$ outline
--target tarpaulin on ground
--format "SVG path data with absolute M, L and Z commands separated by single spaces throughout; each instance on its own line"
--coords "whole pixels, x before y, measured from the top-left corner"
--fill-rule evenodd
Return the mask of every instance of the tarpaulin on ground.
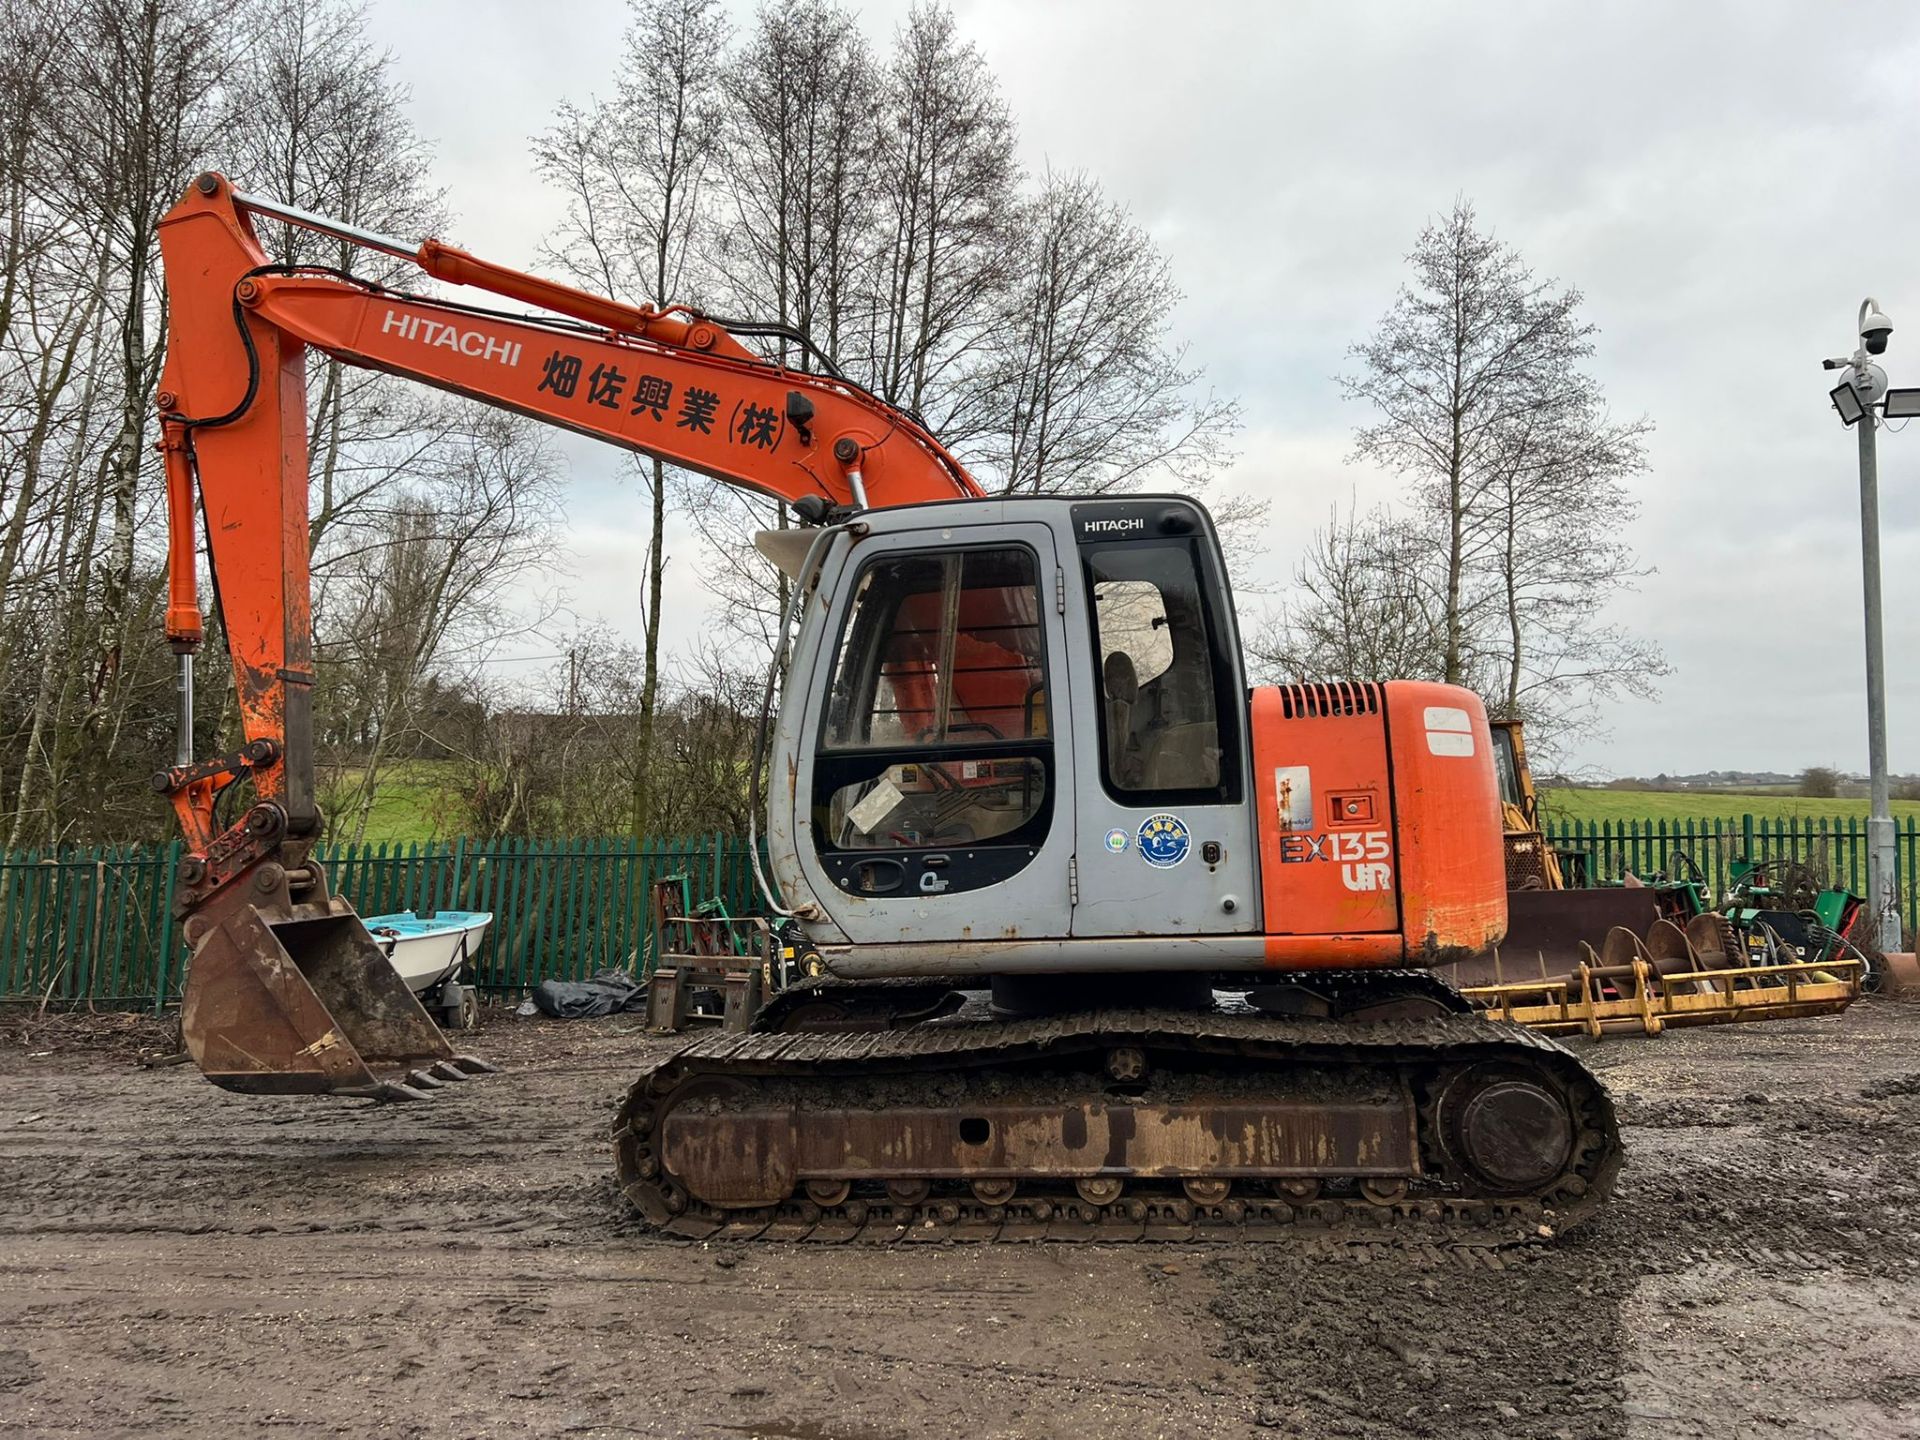
M 628 972 L 617 970 L 602 970 L 586 981 L 544 980 L 535 987 L 532 998 L 539 1011 L 554 1018 L 590 1018 L 626 1011 L 644 1010 L 646 1002 L 646 988 L 643 982 Z

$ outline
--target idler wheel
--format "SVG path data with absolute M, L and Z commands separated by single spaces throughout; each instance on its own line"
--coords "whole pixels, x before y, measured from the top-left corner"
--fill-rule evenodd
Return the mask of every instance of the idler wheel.
M 1442 1105 L 1442 1125 L 1456 1157 L 1496 1193 L 1520 1194 L 1538 1191 L 1563 1173 L 1572 1154 L 1575 1132 L 1574 1119 L 1564 1097 L 1532 1077 L 1507 1072 L 1465 1076 L 1450 1087 Z
M 971 1182 L 971 1190 L 976 1200 L 985 1205 L 992 1206 L 1004 1205 L 1012 1198 L 1017 1188 L 1017 1180 L 1010 1179 L 978 1179 Z

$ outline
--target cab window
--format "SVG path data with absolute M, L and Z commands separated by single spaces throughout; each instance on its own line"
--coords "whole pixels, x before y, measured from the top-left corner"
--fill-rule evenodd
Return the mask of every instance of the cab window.
M 1019 843 L 1045 834 L 1051 764 L 1050 723 L 1035 557 L 1022 546 L 881 557 L 861 572 L 836 656 L 823 728 L 816 801 L 817 839 L 828 850 L 877 850 L 962 846 L 982 842 Z
M 1221 799 L 1226 781 L 1237 772 L 1233 726 L 1223 725 L 1221 685 L 1228 677 L 1205 601 L 1206 594 L 1191 542 L 1169 541 L 1082 547 L 1096 644 L 1103 778 L 1110 793 L 1127 803 L 1146 805 L 1173 799 Z
M 1497 724 L 1491 730 L 1496 772 L 1502 803 L 1524 810 L 1523 799 L 1519 784 L 1517 766 L 1511 730 Z

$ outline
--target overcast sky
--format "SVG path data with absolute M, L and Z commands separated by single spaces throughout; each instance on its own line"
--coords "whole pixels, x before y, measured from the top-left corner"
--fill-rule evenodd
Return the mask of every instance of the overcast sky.
M 960 0 L 959 24 L 986 54 L 1018 121 L 1026 166 L 1090 170 L 1168 252 L 1187 298 L 1172 324 L 1216 385 L 1240 398 L 1247 418 L 1230 484 L 1273 499 L 1260 584 L 1283 587 L 1305 537 L 1335 505 L 1397 495 L 1399 481 L 1344 460 L 1363 410 L 1339 397 L 1343 352 L 1387 310 L 1421 224 L 1460 194 L 1542 274 L 1579 285 L 1601 333 L 1595 367 L 1617 412 L 1657 422 L 1632 540 L 1654 572 L 1611 616 L 1659 639 L 1674 667 L 1657 703 L 1615 706 L 1608 736 L 1573 758 L 1609 774 L 1866 764 L 1856 445 L 1828 408 L 1820 358 L 1850 351 L 1857 303 L 1871 292 L 1894 319 L 1891 381 L 1920 386 L 1920 188 L 1911 184 L 1920 132 L 1920 9 L 1847 4 L 1284 4 L 1090 0 Z M 433 143 L 461 245 L 524 264 L 561 207 L 531 170 L 528 141 L 561 102 L 608 91 L 626 12 L 608 0 L 532 6 L 508 0 L 374 0 L 370 23 L 412 91 L 415 122 Z M 635 631 L 645 515 L 613 452 L 570 439 L 569 547 L 553 576 L 580 616 Z M 1895 771 L 1920 769 L 1920 432 L 1880 436 L 1891 751 Z M 684 646 L 700 625 L 697 549 L 682 529 L 674 541 L 666 637 Z M 884 45 L 907 10 L 904 2 L 858 7 L 875 45 Z

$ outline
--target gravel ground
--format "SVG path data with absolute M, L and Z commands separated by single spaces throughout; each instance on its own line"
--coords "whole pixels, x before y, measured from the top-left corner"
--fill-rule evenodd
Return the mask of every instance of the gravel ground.
M 161 1027 L 124 1017 L 0 1024 L 0 1435 L 754 1436 L 854 1440 L 901 1436 L 1195 1436 L 1920 1436 L 1920 1006 L 1873 1000 L 1836 1019 L 1612 1040 L 1583 1052 L 1614 1088 L 1627 1129 L 1629 1164 L 1609 1212 L 1554 1245 L 1475 1262 L 1439 1251 L 1307 1253 L 1271 1247 L 697 1245 L 652 1238 L 633 1225 L 610 1182 L 606 1124 L 626 1077 L 661 1048 L 629 1018 L 567 1024 L 495 1018 L 473 1046 L 509 1069 L 409 1108 L 225 1095 L 186 1067 L 142 1068 L 170 1042 Z

